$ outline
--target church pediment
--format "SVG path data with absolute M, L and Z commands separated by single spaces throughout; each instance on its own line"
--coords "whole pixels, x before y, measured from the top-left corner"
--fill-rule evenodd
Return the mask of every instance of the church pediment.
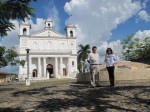
M 43 30 L 43 31 L 35 33 L 30 36 L 32 36 L 37 37 L 35 36 L 39 37 L 43 37 L 41 36 L 46 37 L 46 36 L 53 37 L 66 37 L 64 35 L 52 30 Z

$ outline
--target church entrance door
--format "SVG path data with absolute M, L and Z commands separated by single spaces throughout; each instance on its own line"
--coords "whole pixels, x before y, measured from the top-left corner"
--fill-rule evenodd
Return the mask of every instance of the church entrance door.
M 33 69 L 32 76 L 33 77 L 37 77 L 37 69 Z
M 52 64 L 48 64 L 47 67 L 47 71 L 49 74 L 49 78 L 50 78 L 54 77 L 52 76 L 53 72 L 53 65 Z
M 67 76 L 67 73 L 66 68 L 63 68 L 63 76 Z

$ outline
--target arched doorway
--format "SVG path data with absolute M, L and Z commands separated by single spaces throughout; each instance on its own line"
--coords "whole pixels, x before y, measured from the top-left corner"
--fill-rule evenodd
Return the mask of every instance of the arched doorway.
M 48 64 L 47 67 L 47 71 L 49 75 L 49 78 L 52 78 L 53 70 L 53 65 L 52 64 Z
M 23 30 L 23 35 L 27 35 L 27 29 L 25 27 Z
M 73 31 L 70 31 L 70 37 L 73 37 Z
M 33 69 L 32 76 L 33 77 L 37 77 L 37 69 Z
M 63 68 L 63 76 L 67 76 L 67 72 L 66 68 Z

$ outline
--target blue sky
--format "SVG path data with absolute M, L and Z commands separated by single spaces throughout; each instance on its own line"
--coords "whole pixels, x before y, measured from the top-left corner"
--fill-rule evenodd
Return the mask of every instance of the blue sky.
M 115 46 L 120 46 L 121 41 L 129 35 L 134 33 L 138 36 L 146 35 L 150 34 L 149 32 L 150 26 L 150 0 L 106 0 L 108 1 L 100 0 L 37 0 L 37 2 L 32 2 L 30 6 L 36 9 L 34 12 L 37 16 L 35 18 L 31 18 L 31 25 L 33 29 L 32 29 L 31 33 L 38 31 L 44 28 L 43 23 L 46 19 L 51 18 L 55 23 L 55 30 L 61 33 L 65 34 L 64 29 L 66 24 L 76 24 L 77 26 L 77 44 L 86 44 L 95 45 L 99 47 L 99 50 L 103 51 L 109 46 L 115 49 L 114 45 Z M 16 26 L 16 30 L 12 31 L 1 43 L 1 45 L 11 46 L 18 45 L 19 40 L 18 37 L 19 30 L 18 21 L 14 21 L 14 22 Z
M 150 21 L 147 21 L 149 22 L 143 20 L 139 20 L 137 23 L 137 20 L 138 18 L 136 14 L 135 16 L 134 16 L 127 20 L 123 23 L 119 24 L 116 29 L 112 30 L 112 38 L 109 40 L 112 41 L 119 39 L 122 40 L 128 36 L 128 35 L 135 34 L 137 31 L 142 30 L 142 31 L 145 30 L 149 30 L 150 28 Z M 145 10 L 148 12 L 150 12 L 150 0 L 147 1 L 149 2 L 147 2 Z M 142 2 L 143 1 L 145 0 L 138 0 Z
M 122 40 L 127 37 L 127 36 L 131 34 L 135 34 L 137 31 L 142 30 L 149 30 L 150 28 L 150 23 L 148 22 L 144 22 L 146 21 L 140 20 L 137 24 L 136 19 L 136 17 L 132 17 L 132 18 L 126 21 L 126 22 L 119 25 L 118 25 L 116 29 L 112 30 L 112 35 L 113 33 L 111 40 L 110 41 L 119 39 Z
M 59 13 L 59 17 L 61 21 L 60 22 L 59 24 L 61 28 L 60 27 L 60 32 L 63 33 L 64 33 L 65 22 L 66 20 L 69 16 L 64 10 L 64 7 L 65 3 L 71 1 L 69 0 L 38 0 L 37 2 L 33 2 L 31 3 L 31 7 L 34 7 L 36 10 L 33 12 L 37 15 L 35 16 L 37 17 L 35 18 L 32 18 L 34 22 L 35 22 L 36 18 L 40 18 L 44 18 L 45 19 L 49 18 L 49 16 L 48 18 L 49 14 L 47 14 L 47 9 L 52 9 L 50 8 L 56 7 L 56 9 L 57 9 Z

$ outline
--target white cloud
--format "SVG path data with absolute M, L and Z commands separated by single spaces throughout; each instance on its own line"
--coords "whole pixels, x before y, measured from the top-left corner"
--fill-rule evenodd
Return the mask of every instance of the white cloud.
M 149 0 L 143 0 L 142 6 L 144 7 L 142 8 L 146 8 L 146 6 Z
M 109 42 L 103 41 L 105 42 L 101 42 L 100 46 L 98 46 L 98 51 L 100 54 L 101 55 L 105 55 L 106 51 L 107 48 L 111 48 L 115 54 L 119 55 L 117 56 L 121 55 L 122 49 L 121 41 L 120 40 L 116 40 L 116 41 Z
M 49 3 L 48 7 L 45 8 L 45 11 L 49 19 L 53 20 L 54 23 L 53 24 L 56 30 L 59 31 L 60 31 L 60 24 L 59 13 L 54 3 L 54 0 L 51 0 Z
M 1 45 L 6 47 L 9 48 L 13 46 L 14 46 L 18 45 L 19 41 L 18 33 L 19 35 L 18 31 L 19 33 L 19 25 L 18 21 L 12 21 L 12 22 L 15 26 L 15 30 L 13 30 L 10 32 L 8 32 L 8 36 L 4 37 L 2 40 Z
M 100 60 L 102 64 L 104 61 L 104 57 L 106 53 L 107 48 L 111 48 L 116 56 L 118 57 L 118 61 L 120 59 L 122 59 L 122 48 L 121 41 L 120 40 L 116 40 L 116 41 L 109 42 L 103 41 L 105 42 L 101 42 L 100 46 L 98 46 L 98 52 L 100 55 L 101 60 Z
M 8 36 L 3 38 L 1 44 L 1 45 L 7 47 L 5 48 L 9 48 L 13 46 L 17 46 L 19 43 L 19 36 L 18 38 L 19 32 L 19 22 L 17 21 L 12 21 L 12 22 L 15 26 L 15 30 L 13 30 L 10 32 L 8 32 Z M 30 33 L 33 33 L 41 30 L 45 28 L 44 27 L 45 23 L 44 25 L 45 20 L 40 18 L 37 18 L 36 20 L 36 24 L 35 22 L 34 24 L 32 20 L 30 20 L 31 25 L 31 29 Z
M 112 34 L 111 31 L 117 27 L 117 25 L 118 25 L 124 22 L 137 13 L 141 8 L 141 3 L 139 2 L 132 2 L 132 0 L 79 0 L 71 0 L 71 1 L 66 3 L 64 7 L 65 10 L 70 16 L 66 23 L 66 24 L 70 23 L 79 25 L 78 26 L 77 30 L 78 28 L 77 35 L 79 44 L 81 43 L 83 44 L 88 43 L 91 45 L 97 45 L 99 46 L 101 42 L 109 40 Z
M 49 17 L 51 17 L 51 18 L 54 22 L 54 26 L 57 31 L 60 31 L 60 23 L 59 14 L 55 6 L 51 9 Z
M 142 10 L 138 13 L 139 19 L 146 21 L 147 22 L 149 22 L 150 20 L 150 16 L 147 12 L 146 10 Z
M 142 41 L 147 37 L 150 37 L 150 30 L 146 30 L 142 31 L 140 29 L 137 33 L 136 31 L 134 38 L 139 38 L 141 42 Z
M 31 28 L 31 34 L 35 32 L 37 32 L 44 29 L 45 25 L 45 20 L 41 18 L 37 18 L 36 20 L 36 24 L 35 22 L 34 24 L 32 20 L 30 20 Z

